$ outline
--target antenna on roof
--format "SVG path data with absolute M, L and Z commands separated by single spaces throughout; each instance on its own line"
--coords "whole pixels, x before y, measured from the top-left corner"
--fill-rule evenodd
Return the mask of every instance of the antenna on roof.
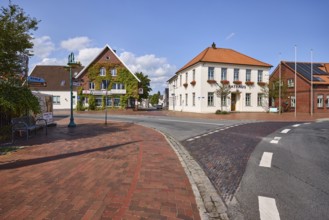
M 212 48 L 216 49 L 216 45 L 214 41 L 212 44 Z

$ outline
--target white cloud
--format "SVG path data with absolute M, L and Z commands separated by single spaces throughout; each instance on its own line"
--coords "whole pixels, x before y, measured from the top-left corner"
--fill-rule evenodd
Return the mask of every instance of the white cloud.
M 229 34 L 226 38 L 226 40 L 229 40 L 235 36 L 235 33 L 233 33 Z
M 78 61 L 84 66 L 88 65 L 92 60 L 93 59 L 99 54 L 102 49 L 103 48 L 83 48 L 85 49 L 80 49 L 77 56 L 75 60 Z
M 48 36 L 41 36 L 43 37 L 36 38 L 32 40 L 32 41 L 34 45 L 33 47 L 34 55 L 42 59 L 47 57 L 55 50 L 55 46 L 53 42 L 52 42 L 50 37 Z
M 141 56 L 137 56 L 130 52 L 121 52 L 120 57 L 125 64 L 135 73 L 137 72 L 141 72 L 145 75 L 148 75 L 149 79 L 151 79 L 151 87 L 153 92 L 155 93 L 159 90 L 162 94 L 166 85 L 166 81 L 173 76 L 177 69 L 176 67 L 168 63 L 167 59 L 162 57 L 157 57 L 153 54 L 149 54 Z
M 87 37 L 86 37 L 82 36 L 84 37 L 79 37 L 71 38 L 67 40 L 62 41 L 61 43 L 61 47 L 69 51 L 75 51 L 83 49 L 90 46 L 91 40 Z

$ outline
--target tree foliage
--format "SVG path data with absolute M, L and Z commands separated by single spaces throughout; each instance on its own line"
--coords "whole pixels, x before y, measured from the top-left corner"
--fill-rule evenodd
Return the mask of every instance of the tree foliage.
M 223 105 L 222 101 L 224 97 L 228 97 L 229 95 L 230 94 L 231 94 L 230 88 L 228 84 L 217 84 L 218 86 L 218 90 L 217 88 L 216 93 L 217 97 L 220 97 L 221 99 L 221 111 L 223 111 Z
M 139 101 L 141 101 L 143 99 L 147 99 L 149 98 L 149 94 L 152 90 L 150 86 L 150 84 L 151 80 L 148 77 L 148 75 L 145 75 L 141 72 L 134 74 L 139 78 L 141 82 L 140 83 L 139 88 L 143 88 L 143 94 L 140 94 L 139 97 Z
M 31 31 L 36 30 L 38 22 L 35 18 L 31 18 L 30 16 L 26 15 L 22 8 L 17 5 L 15 5 L 10 2 L 8 8 L 1 7 L 0 12 L 0 73 L 0 79 L 5 80 L 12 83 L 17 82 L 17 74 L 27 73 L 26 58 L 32 55 L 31 50 L 33 46 L 32 39 Z
M 150 102 L 152 105 L 153 106 L 158 104 L 159 102 L 160 95 L 161 95 L 159 91 L 157 91 L 159 92 L 150 96 Z

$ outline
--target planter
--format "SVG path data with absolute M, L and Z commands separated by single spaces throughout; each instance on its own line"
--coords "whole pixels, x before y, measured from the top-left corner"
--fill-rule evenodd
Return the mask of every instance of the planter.
M 230 84 L 229 83 L 229 81 L 227 80 L 221 80 L 221 84 L 226 85 Z
M 217 81 L 215 80 L 207 80 L 208 83 L 213 84 L 217 83 Z
M 258 82 L 257 84 L 262 87 L 263 87 L 267 84 L 264 82 Z
M 196 81 L 194 80 L 189 83 L 193 86 L 196 84 Z
M 254 82 L 250 81 L 246 81 L 245 83 L 247 86 L 251 86 L 254 85 Z
M 184 83 L 183 86 L 186 88 L 188 85 L 188 83 Z
M 242 84 L 242 82 L 237 80 L 238 81 L 233 81 L 233 83 L 238 85 Z

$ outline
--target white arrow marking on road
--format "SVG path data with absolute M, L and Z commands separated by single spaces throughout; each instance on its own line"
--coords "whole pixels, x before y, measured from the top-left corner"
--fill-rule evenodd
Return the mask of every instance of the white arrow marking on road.
M 270 168 L 271 166 L 271 164 L 273 153 L 269 152 L 264 152 L 261 159 L 259 166 L 263 167 L 267 167 Z
M 260 219 L 263 220 L 280 220 L 280 218 L 279 213 L 277 208 L 275 199 L 266 197 L 258 196 L 259 205 Z
M 293 127 L 299 127 L 300 125 L 301 124 L 297 124 L 293 125 Z
M 287 133 L 292 129 L 285 129 L 280 132 L 282 133 Z

